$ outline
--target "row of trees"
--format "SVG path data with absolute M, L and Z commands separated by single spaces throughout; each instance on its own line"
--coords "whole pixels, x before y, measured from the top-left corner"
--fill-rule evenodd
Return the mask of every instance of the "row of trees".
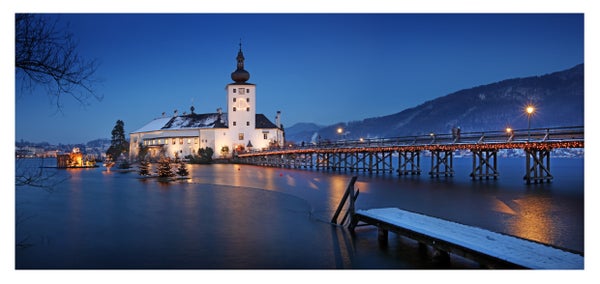
M 174 172 L 171 166 L 172 162 L 170 158 L 162 158 L 159 162 L 156 170 L 158 177 L 168 178 L 177 175 L 181 177 L 189 176 L 189 171 L 187 170 L 186 163 L 182 160 L 179 161 L 177 169 Z M 138 174 L 142 176 L 151 176 L 150 167 L 150 162 L 146 159 L 140 161 L 138 169 Z
M 158 177 L 167 178 L 177 176 L 184 177 L 189 175 L 184 159 L 180 159 L 176 153 L 175 160 L 165 156 L 166 151 L 164 146 L 159 154 L 158 165 L 156 171 Z M 148 150 L 148 147 L 140 143 L 139 147 L 138 158 L 139 162 L 138 171 L 139 175 L 144 176 L 151 176 L 150 167 L 150 162 Z M 212 156 L 214 152 L 212 148 L 208 147 L 204 148 L 200 148 L 197 155 L 189 155 L 185 157 L 190 163 L 201 164 L 208 164 L 212 162 Z M 174 172 L 171 166 L 172 163 L 177 163 L 178 166 Z

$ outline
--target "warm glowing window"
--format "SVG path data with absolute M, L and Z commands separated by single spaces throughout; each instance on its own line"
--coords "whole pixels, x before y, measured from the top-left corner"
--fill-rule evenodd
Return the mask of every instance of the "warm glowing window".
M 195 144 L 198 144 L 199 140 L 198 138 L 195 138 Z
M 244 140 L 244 134 L 243 133 L 239 133 L 238 136 L 239 140 Z
M 183 138 L 179 138 L 179 144 L 183 144 Z
M 187 140 L 187 144 L 191 144 L 191 140 L 189 137 Z

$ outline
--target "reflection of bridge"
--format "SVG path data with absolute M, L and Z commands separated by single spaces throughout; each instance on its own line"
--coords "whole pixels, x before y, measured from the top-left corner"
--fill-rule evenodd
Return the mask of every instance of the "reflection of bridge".
M 242 153 L 238 155 L 238 162 L 258 165 L 297 168 L 314 168 L 321 170 L 379 173 L 391 172 L 395 170 L 400 175 L 421 175 L 420 153 L 427 150 L 431 157 L 431 167 L 428 175 L 433 177 L 454 175 L 453 164 L 453 154 L 458 150 L 469 150 L 473 155 L 472 179 L 498 178 L 497 154 L 500 149 L 523 149 L 526 159 L 526 171 L 524 178 L 527 183 L 549 182 L 552 178 L 550 171 L 550 154 L 552 149 L 565 148 L 584 148 L 584 126 L 570 127 L 462 133 L 457 136 L 452 134 L 436 134 L 390 138 L 348 140 L 310 145 L 306 147 L 291 147 L 284 149 Z M 397 169 L 393 167 L 392 156 L 397 156 Z

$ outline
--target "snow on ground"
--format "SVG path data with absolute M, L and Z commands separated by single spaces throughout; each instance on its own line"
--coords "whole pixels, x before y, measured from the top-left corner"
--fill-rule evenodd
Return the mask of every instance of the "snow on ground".
M 478 228 L 407 211 L 396 208 L 379 208 L 366 210 L 356 210 L 357 213 L 442 240 L 464 247 L 469 248 L 506 261 L 534 269 L 584 269 L 584 260 L 583 256 L 531 241 Z

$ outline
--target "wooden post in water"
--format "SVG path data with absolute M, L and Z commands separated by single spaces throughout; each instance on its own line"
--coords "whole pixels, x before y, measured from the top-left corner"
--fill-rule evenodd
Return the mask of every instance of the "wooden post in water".
M 471 150 L 473 154 L 473 169 L 470 175 L 473 180 L 477 178 L 481 180 L 484 176 L 487 180 L 492 176 L 495 180 L 499 175 L 497 168 L 497 154 L 498 150 L 494 149 L 484 149 L 482 150 Z M 489 162 L 491 158 L 492 162 Z
M 380 227 L 378 227 L 378 241 L 381 247 L 382 246 L 387 246 L 388 242 L 388 230 Z
M 355 199 L 359 195 L 354 193 L 354 185 L 356 181 L 357 177 L 358 176 L 353 176 L 345 191 L 343 196 L 331 220 L 331 223 L 336 224 L 338 225 L 337 220 L 349 196 L 351 196 L 350 201 L 350 203 L 348 207 L 348 211 L 350 215 L 352 222 L 352 218 L 355 211 Z M 347 217 L 344 217 L 344 218 L 340 224 L 344 222 L 346 218 Z
M 550 172 L 550 149 L 525 148 L 526 158 L 526 173 L 524 177 L 527 184 L 540 182 L 541 183 L 546 182 L 544 181 L 550 182 L 553 177 Z

